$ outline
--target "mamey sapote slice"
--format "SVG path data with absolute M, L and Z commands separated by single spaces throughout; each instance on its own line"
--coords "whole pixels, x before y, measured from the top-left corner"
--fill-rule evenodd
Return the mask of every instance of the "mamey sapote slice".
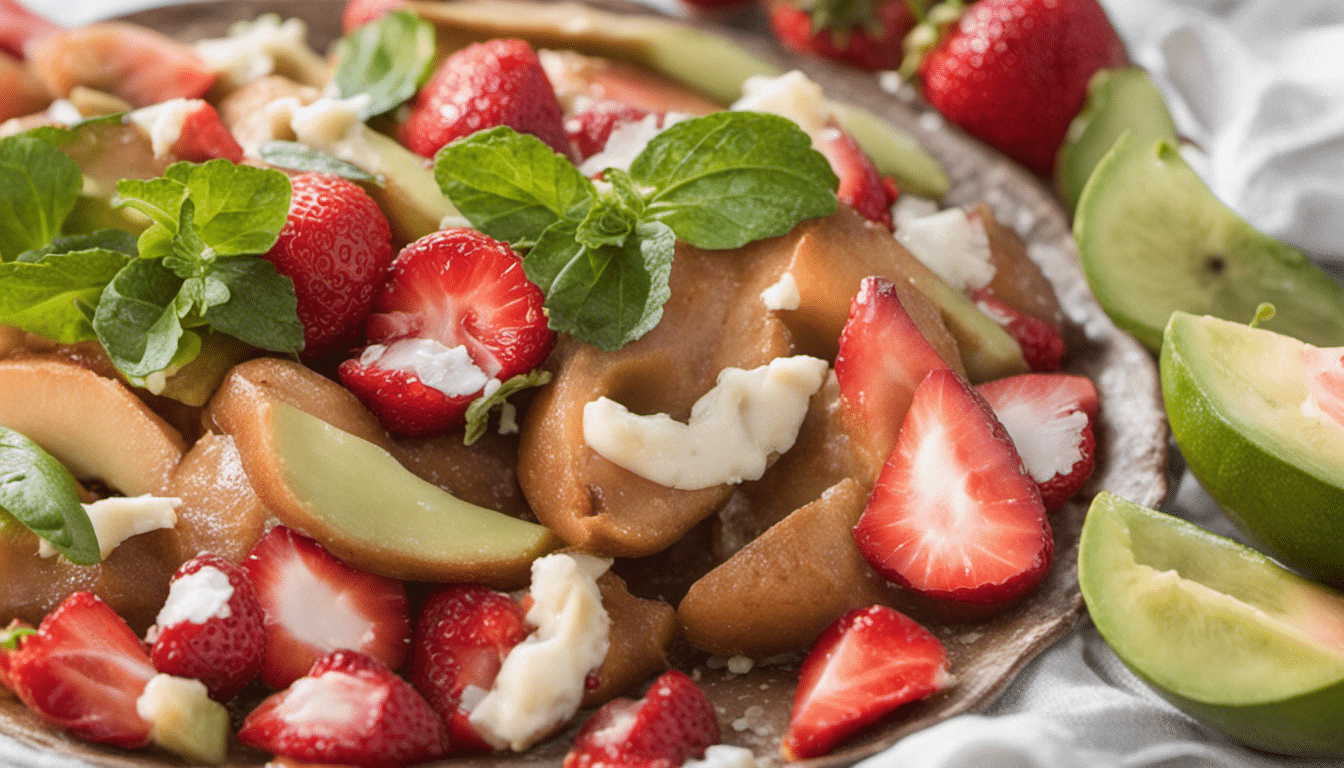
M 268 529 L 269 514 L 251 486 L 232 438 L 223 434 L 205 433 L 186 453 L 177 467 L 166 490 L 166 495 L 183 500 L 177 511 L 178 521 L 174 531 L 179 560 L 184 562 L 202 551 L 212 552 L 232 562 L 240 562 Z
M 994 297 L 1022 313 L 1048 323 L 1057 330 L 1062 329 L 1064 315 L 1053 286 L 1040 267 L 1029 255 L 1026 245 L 1016 231 L 997 220 L 987 204 L 981 203 L 973 209 L 971 216 L 983 225 L 989 242 L 990 260 L 995 269 L 994 276 L 986 287 Z
M 636 597 L 629 592 L 623 579 L 610 570 L 597 579 L 603 606 L 611 622 L 609 650 L 602 663 L 594 672 L 598 685 L 585 691 L 582 707 L 597 706 L 617 696 L 627 693 L 654 674 L 668 667 L 666 654 L 678 632 L 676 612 L 667 602 Z

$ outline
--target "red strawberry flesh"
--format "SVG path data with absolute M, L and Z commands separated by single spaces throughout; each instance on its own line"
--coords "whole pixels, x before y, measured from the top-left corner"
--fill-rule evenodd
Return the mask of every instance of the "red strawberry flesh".
M 685 673 L 671 669 L 654 681 L 642 700 L 616 699 L 604 705 L 582 727 L 563 763 L 564 768 L 655 768 L 679 766 L 689 758 L 703 756 L 704 749 L 720 741 L 720 730 L 714 708 L 705 693 Z

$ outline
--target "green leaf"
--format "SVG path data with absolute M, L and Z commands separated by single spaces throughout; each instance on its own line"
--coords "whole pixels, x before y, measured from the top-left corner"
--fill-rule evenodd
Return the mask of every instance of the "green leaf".
M 29 438 L 11 429 L 0 427 L 0 507 L 75 563 L 85 565 L 97 563 L 101 558 L 97 539 L 91 521 L 80 503 L 75 480 L 64 466 Z
M 337 63 L 333 79 L 340 97 L 348 98 L 367 93 L 371 100 L 361 111 L 361 118 L 365 120 L 393 109 L 412 97 L 430 75 L 436 48 L 435 31 L 432 25 L 407 11 L 396 11 L 358 28 L 338 42 L 336 49 Z
M 621 246 L 632 233 L 639 221 L 639 215 L 613 196 L 602 196 L 590 208 L 586 216 L 579 224 L 574 237 L 578 243 L 593 248 L 605 246 Z
M 281 171 L 235 164 L 225 159 L 215 159 L 203 164 L 175 163 L 166 170 L 165 178 L 176 181 L 186 186 L 195 209 L 194 222 L 200 238 L 219 256 L 266 253 L 274 244 L 287 219 L 291 192 L 290 181 Z M 141 255 L 148 255 L 142 240 Z
M 110 114 L 87 118 L 67 126 L 45 125 L 32 128 L 20 135 L 30 136 L 60 147 L 79 139 L 84 130 L 90 127 L 104 125 L 118 125 L 122 123 L 127 113 L 123 112 L 118 112 Z
M 559 220 L 568 217 L 580 220 L 596 196 L 595 186 L 565 158 L 557 154 L 536 136 L 518 133 L 505 125 L 457 139 L 440 150 L 435 159 L 435 176 L 443 192 L 474 227 L 491 236 L 520 248 L 535 242 L 541 232 Z
M 21 620 L 13 619 L 10 625 L 0 630 L 0 647 L 9 650 L 16 650 L 20 645 L 24 637 L 38 633 L 36 628 L 17 623 Z
M 0 140 L 0 261 L 10 261 L 23 252 L 45 246 L 57 236 L 64 221 L 74 207 L 82 182 L 82 174 L 75 163 L 49 143 L 33 137 L 19 135 Z
M 466 422 L 464 437 L 464 444 L 470 446 L 483 435 L 489 423 L 489 415 L 492 410 L 505 404 L 508 397 L 517 392 L 530 387 L 542 386 L 550 381 L 552 377 L 550 372 L 540 369 L 535 369 L 527 373 L 516 375 L 505 381 L 492 394 L 479 396 L 469 404 L 465 414 Z
M 382 184 L 375 176 L 352 164 L 298 142 L 274 140 L 263 143 L 259 148 L 260 157 L 273 167 L 299 171 L 309 171 L 330 174 L 358 182 Z
M 231 257 L 217 260 L 210 275 L 228 287 L 229 297 L 226 302 L 210 306 L 203 316 L 211 327 L 262 349 L 296 354 L 304 347 L 303 329 L 297 315 L 297 301 L 291 279 L 277 273 L 273 265 L 264 259 L 252 257 Z
M 785 234 L 801 220 L 827 215 L 835 210 L 837 178 L 824 157 L 811 148 L 811 139 L 791 121 L 775 115 L 728 110 L 677 123 L 655 137 L 631 165 L 630 174 L 637 186 L 655 190 L 647 197 L 649 215 L 669 225 L 679 238 L 699 247 L 711 249 L 734 249 L 752 241 Z
M 91 323 L 95 307 L 106 286 L 131 260 L 126 254 L 102 247 L 72 252 L 55 252 L 42 255 L 38 261 L 17 261 L 0 264 L 0 324 L 12 326 L 61 343 L 74 343 L 97 338 Z
M 179 310 L 177 299 L 184 281 L 156 259 L 136 259 L 128 263 L 104 289 L 93 318 L 93 327 L 100 342 L 116 367 L 129 376 L 144 377 L 166 369 L 177 355 L 179 342 L 184 336 Z
M 26 251 L 18 256 L 14 261 L 35 263 L 52 254 L 70 253 L 87 250 L 102 249 L 110 250 L 130 256 L 137 255 L 137 237 L 124 230 L 108 228 L 87 233 L 57 237 L 50 243 L 40 248 Z

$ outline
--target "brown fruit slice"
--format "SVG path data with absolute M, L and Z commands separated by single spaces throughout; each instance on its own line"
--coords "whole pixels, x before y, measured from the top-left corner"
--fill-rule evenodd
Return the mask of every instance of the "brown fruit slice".
M 608 570 L 597 581 L 603 605 L 611 621 L 610 646 L 602 664 L 594 671 L 599 686 L 587 690 L 582 701 L 582 707 L 593 707 L 632 690 L 655 673 L 668 667 L 666 654 L 678 632 L 676 612 L 666 602 L 635 597 L 627 590 L 625 581 Z

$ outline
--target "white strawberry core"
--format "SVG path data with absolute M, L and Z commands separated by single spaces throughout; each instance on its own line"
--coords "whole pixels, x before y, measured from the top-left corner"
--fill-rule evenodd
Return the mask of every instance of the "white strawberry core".
M 272 713 L 289 725 L 306 726 L 325 723 L 348 726 L 363 711 L 371 707 L 377 708 L 375 697 L 386 694 L 386 687 L 344 672 L 329 671 L 319 676 L 299 678 L 288 688 L 283 699 Z
M 162 628 L 185 622 L 203 624 L 213 618 L 226 619 L 232 615 L 229 603 L 234 593 L 234 589 L 226 574 L 213 566 L 205 566 L 194 572 L 171 581 L 169 594 L 156 619 L 156 626 Z
M 1088 422 L 1088 415 L 1076 409 L 1076 402 L 1061 392 L 1027 403 L 1015 401 L 996 407 L 995 414 L 1008 432 L 1030 476 L 1040 485 L 1059 475 L 1068 475 L 1076 463 L 1082 459 L 1082 433 Z
M 777 282 L 761 292 L 760 297 L 767 309 L 774 311 L 783 310 L 796 310 L 800 305 L 801 299 L 795 277 L 792 273 L 785 271 Z
M 373 642 L 376 636 L 374 623 L 363 616 L 348 594 L 334 590 L 307 568 L 301 560 L 295 559 L 282 562 L 275 592 L 276 602 L 276 616 L 295 639 L 324 651 L 340 649 L 361 649 Z
M 895 235 L 898 241 L 949 285 L 961 291 L 972 291 L 985 287 L 993 278 L 996 271 L 990 257 L 988 237 L 982 224 L 974 221 L 960 208 L 950 208 L 930 215 L 909 220 L 896 230 Z
M 493 379 L 474 363 L 465 345 L 450 347 L 434 339 L 422 338 L 403 338 L 386 345 L 370 345 L 361 356 L 359 364 L 389 370 L 402 370 L 415 376 L 422 383 L 450 397 L 460 397 L 482 391 Z

